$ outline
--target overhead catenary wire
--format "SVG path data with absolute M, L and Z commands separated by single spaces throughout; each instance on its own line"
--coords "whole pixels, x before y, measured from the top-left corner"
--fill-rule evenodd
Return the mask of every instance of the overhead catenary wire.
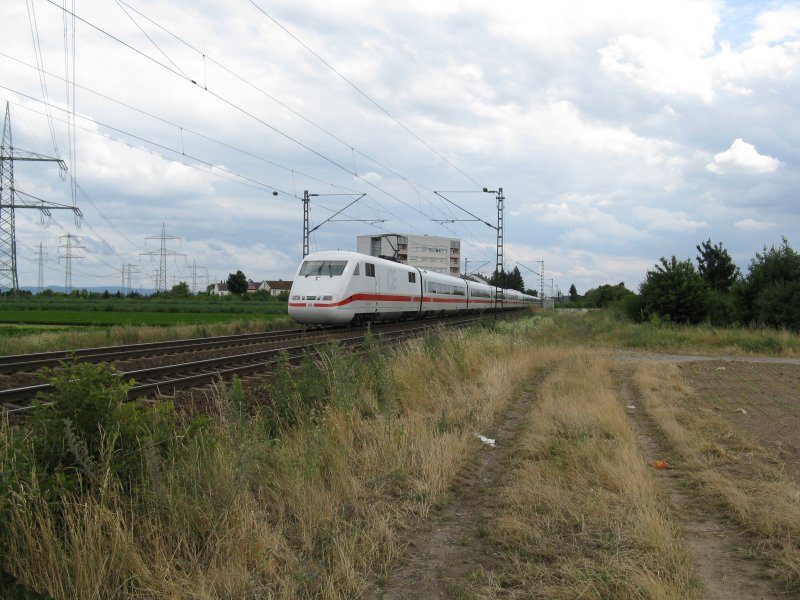
M 28 11 L 29 22 L 36 61 L 36 68 L 38 72 L 42 93 L 48 107 L 48 124 L 56 158 L 60 158 L 60 154 L 54 127 L 49 109 L 49 95 L 45 73 L 44 62 L 42 54 L 41 45 L 38 29 L 38 24 L 36 19 L 35 6 L 33 0 L 26 0 L 26 7 Z
M 385 195 L 427 218 L 429 217 L 394 194 L 384 189 L 345 166 L 341 163 L 329 157 L 260 118 L 222 95 L 204 87 L 198 86 L 197 81 L 184 75 L 179 71 L 157 60 L 151 56 L 100 27 L 77 15 L 70 13 L 75 18 L 104 35 L 110 38 L 164 69 L 198 87 L 225 104 L 258 122 L 276 133 L 298 145 Z M 370 99 L 377 106 L 405 129 L 447 162 L 477 185 L 480 185 L 425 142 L 376 103 Z M 66 11 L 66 8 L 59 7 L 53 0 L 46 0 L 51 4 Z M 401 175 L 396 174 L 406 181 L 410 181 Z M 278 23 L 270 16 L 282 29 L 284 27 Z
M 149 153 L 160 158 L 167 158 L 160 154 L 148 149 L 135 146 L 123 141 L 94 130 L 77 126 L 81 129 L 90 133 L 97 135 L 114 142 L 123 144 L 133 149 Z M 130 136 L 140 140 L 157 146 L 161 146 L 164 149 L 177 154 L 178 153 L 177 149 L 167 147 L 134 135 L 122 130 L 117 129 L 87 118 L 83 117 L 88 121 L 100 126 L 109 128 L 117 131 L 122 134 Z M 209 162 L 205 162 L 206 165 L 212 168 L 212 170 L 208 171 L 204 169 L 200 169 L 203 173 L 210 174 L 238 183 L 242 185 L 247 185 L 256 189 L 262 189 L 264 188 L 221 175 L 214 170 L 220 168 L 220 167 L 213 165 Z M 26 95 L 22 93 L 0 85 L 0 88 L 6 89 L 22 96 L 38 102 L 42 102 L 40 100 Z M 198 165 L 194 165 L 181 161 L 177 161 L 185 166 L 196 169 Z M 181 156 L 202 162 L 202 159 L 196 158 L 183 154 Z M 322 205 L 317 205 L 322 209 L 330 212 L 334 212 L 330 208 Z M 44 114 L 27 107 L 20 107 L 38 114 Z M 246 178 L 246 176 L 234 173 L 235 178 L 236 177 Z M 384 229 L 372 224 L 372 226 L 384 231 Z M 273 190 L 274 188 L 268 185 L 267 189 Z M 92 204 L 96 209 L 96 205 L 87 197 Z M 104 218 L 108 221 L 107 217 L 101 214 Z M 331 183 L 331 186 L 336 185 Z M 373 198 L 372 200 L 378 203 Z M 261 184 L 266 186 L 268 184 Z
M 353 192 L 357 190 L 332 183 L 305 172 L 294 169 L 276 162 L 244 149 L 207 135 L 183 125 L 141 109 L 92 89 L 78 84 L 78 88 L 105 100 L 112 102 L 127 109 L 175 128 L 181 131 L 211 142 L 225 148 L 229 149 L 291 173 L 296 173 L 310 180 L 326 185 Z M 34 69 L 37 67 L 0 51 L 0 55 L 21 65 Z M 19 95 L 35 101 L 42 101 L 31 96 L 1 85 L 1 87 Z M 84 119 L 102 126 L 107 126 L 84 116 Z M 51 77 L 64 80 L 57 75 L 50 73 L 45 73 Z M 299 199 L 295 186 L 292 196 Z M 48 111 L 51 106 L 47 105 Z M 123 132 L 127 135 L 134 135 Z M 182 150 L 181 154 L 186 154 Z
M 204 72 L 204 89 L 207 89 L 205 66 L 207 60 L 239 81 L 263 95 L 270 100 L 317 129 L 334 140 L 351 150 L 354 165 L 353 174 L 357 176 L 357 169 L 355 165 L 355 153 L 407 183 L 414 189 L 419 187 L 433 193 L 433 189 L 413 180 L 393 169 L 377 159 L 354 147 L 351 143 L 346 141 L 318 123 L 304 115 L 251 81 L 251 80 L 239 74 L 187 41 L 183 38 L 123 0 L 116 0 L 168 35 L 198 54 L 202 56 Z
M 208 174 L 259 190 L 265 190 L 278 191 L 289 196 L 287 192 L 230 170 L 197 157 L 191 156 L 177 150 L 117 128 L 107 125 L 86 117 L 80 117 L 98 126 L 105 127 L 146 143 L 151 144 L 162 149 L 188 159 L 194 160 L 210 168 L 212 170 L 199 169 L 203 173 Z M 129 144 L 129 143 L 88 128 L 77 126 L 81 130 L 100 136 L 113 142 L 122 144 L 132 149 L 148 153 L 160 158 L 167 159 L 164 155 L 146 148 Z M 42 102 L 36 98 L 6 87 L 0 84 L 0 89 L 5 89 L 21 96 L 37 102 Z M 198 169 L 196 165 L 178 159 L 177 162 L 189 168 Z M 19 106 L 24 109 L 42 115 L 42 113 L 25 106 Z M 216 171 L 221 170 L 232 175 L 234 177 L 226 177 Z M 328 182 L 324 183 L 336 188 L 341 186 Z M 330 208 L 320 205 L 322 209 L 333 212 Z M 370 199 L 380 206 L 376 199 Z M 64 122 L 56 118 L 57 121 Z
M 281 131 L 275 127 L 235 104 L 234 102 L 211 90 L 203 89 L 226 104 L 227 104 L 242 112 L 246 115 L 252 118 L 294 142 L 323 158 L 338 168 L 352 175 L 358 179 L 364 182 L 371 187 L 392 198 L 417 213 L 428 218 L 430 217 L 422 211 L 410 205 L 395 195 L 377 185 L 370 181 L 365 180 L 363 177 L 359 176 L 354 162 L 352 170 L 337 161 L 325 156 L 308 145 Z M 66 6 L 60 7 L 51 0 L 47 0 L 52 4 L 58 8 L 60 8 L 64 11 L 65 19 L 67 14 L 71 16 L 73 20 L 77 19 L 84 23 L 108 36 L 140 55 L 160 66 L 172 72 L 183 79 L 191 81 L 191 84 L 198 85 L 196 81 L 190 79 L 182 72 L 180 68 L 173 69 L 148 55 L 147 53 L 142 52 L 126 42 L 94 25 L 82 18 L 77 16 L 74 11 L 74 2 L 72 11 L 67 10 Z M 415 184 L 398 172 L 370 157 L 352 146 L 347 146 L 351 151 L 351 159 L 357 152 L 359 156 L 363 156 L 368 160 L 374 162 L 386 170 L 404 181 L 409 182 L 410 186 Z M 120 129 L 98 123 L 103 127 L 107 127 L 112 130 L 118 131 L 124 135 L 129 135 L 146 143 L 151 143 L 150 141 L 145 139 L 140 136 L 136 136 Z M 218 168 L 207 161 L 195 156 L 190 158 L 208 166 L 213 169 Z M 72 85 L 78 87 L 74 73 L 75 66 L 73 62 L 73 76 L 70 78 Z M 170 152 L 177 152 L 175 149 L 156 144 L 156 146 L 161 147 Z M 194 134 L 207 139 L 212 139 L 198 132 L 194 132 Z M 296 190 L 292 193 L 282 192 L 290 196 L 297 197 Z M 381 206 L 377 199 L 373 197 L 369 198 L 379 206 Z M 172 62 L 177 67 L 173 61 L 162 51 L 159 49 L 166 58 Z M 388 214 L 395 214 L 384 207 L 382 207 Z M 442 225 L 447 231 L 452 231 L 451 229 Z M 207 55 L 203 54 L 204 65 Z M 232 174 L 236 177 L 240 177 L 240 174 Z M 256 186 L 264 184 L 262 182 L 258 182 Z M 416 229 L 407 223 L 406 225 L 413 229 Z M 207 87 L 205 80 L 204 82 L 203 88 Z M 256 157 L 260 160 L 265 160 L 261 157 Z M 115 139 L 108 136 L 104 136 L 110 139 Z M 294 175 L 295 170 L 291 169 L 291 170 Z M 340 185 L 335 187 L 342 189 Z M 73 46 L 74 44 L 74 33 L 73 35 Z M 230 144 L 226 146 L 233 148 Z M 251 178 L 248 178 L 252 181 L 256 181 Z M 214 62 L 212 58 L 208 60 Z M 479 241 L 478 241 L 479 245 L 483 244 Z M 220 142 L 217 140 L 213 140 L 211 141 Z M 295 113 L 302 117 L 300 114 L 295 112 Z M 342 140 L 339 140 L 343 143 L 346 143 Z M 268 188 L 273 189 L 270 185 Z M 418 197 L 420 193 L 417 191 Z M 398 216 L 398 220 L 402 220 Z M 158 155 L 158 153 L 154 153 L 153 154 Z
M 267 12 L 253 0 L 248 0 L 253 6 L 327 67 L 383 113 L 422 144 L 462 175 L 477 186 L 482 187 L 479 183 L 453 163 L 414 132 L 359 87 L 351 81 L 309 46 L 290 31 L 269 13 Z
M 185 76 L 173 68 L 159 61 L 107 31 L 96 25 L 58 5 L 52 0 L 45 1 L 59 8 L 93 29 L 117 42 L 164 69 L 198 87 L 221 102 L 238 111 L 315 155 L 334 166 L 348 173 L 364 183 L 397 201 L 414 211 L 418 212 L 415 208 L 390 192 L 384 189 L 365 178 L 356 174 L 351 170 L 339 162 L 327 156 L 262 119 L 251 112 L 225 97 L 211 90 L 198 86 L 196 81 Z

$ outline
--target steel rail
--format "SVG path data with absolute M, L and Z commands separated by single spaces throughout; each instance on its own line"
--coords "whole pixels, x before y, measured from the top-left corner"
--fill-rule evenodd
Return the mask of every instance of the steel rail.
M 118 373 L 121 380 L 127 382 L 133 380 L 134 385 L 128 392 L 129 399 L 156 393 L 162 393 L 209 383 L 234 374 L 245 374 L 263 370 L 270 365 L 275 363 L 280 355 L 288 353 L 290 360 L 300 357 L 309 350 L 333 343 L 350 347 L 364 342 L 370 332 L 365 332 L 353 336 L 307 343 L 299 345 L 177 364 L 161 366 Z M 51 383 L 0 390 L 0 406 L 6 412 L 17 412 L 27 410 L 29 406 L 18 406 L 18 402 L 31 400 L 42 394 L 50 393 L 55 389 Z M 382 341 L 395 341 L 420 335 L 441 326 L 454 327 L 462 327 L 485 319 L 474 316 L 449 322 L 424 323 L 396 331 L 382 331 L 372 335 Z
M 305 335 L 316 336 L 329 332 L 328 330 L 293 329 L 295 330 L 280 330 L 250 334 L 184 339 L 114 346 L 79 349 L 72 351 L 54 351 L 50 352 L 4 356 L 0 357 L 0 372 L 5 374 L 32 371 L 42 368 L 59 366 L 62 361 L 75 360 L 82 362 L 105 362 L 151 355 L 214 349 L 242 345 L 249 345 L 279 341 Z

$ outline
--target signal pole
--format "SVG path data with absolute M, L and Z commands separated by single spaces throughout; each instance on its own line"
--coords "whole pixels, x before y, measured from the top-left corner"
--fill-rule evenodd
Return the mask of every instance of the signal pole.
M 542 300 L 542 303 L 544 300 L 544 260 L 542 259 L 543 260 L 536 261 L 541 263 L 540 276 L 540 296 Z M 542 306 L 543 307 L 544 307 L 543 303 Z
M 309 254 L 309 235 L 326 223 L 331 222 L 344 222 L 342 221 L 377 223 L 386 221 L 383 219 L 333 219 L 364 197 L 367 193 L 355 194 L 319 194 L 313 193 L 311 194 L 305 189 L 302 203 L 303 201 L 303 259 Z M 313 228 L 309 229 L 309 213 L 310 197 L 323 196 L 349 196 L 358 195 L 358 197 Z

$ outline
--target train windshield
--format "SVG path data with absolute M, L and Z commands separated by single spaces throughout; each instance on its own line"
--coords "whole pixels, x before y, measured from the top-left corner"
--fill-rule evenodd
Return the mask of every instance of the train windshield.
M 303 264 L 298 275 L 307 277 L 310 276 L 342 276 L 348 261 L 322 261 L 306 260 Z

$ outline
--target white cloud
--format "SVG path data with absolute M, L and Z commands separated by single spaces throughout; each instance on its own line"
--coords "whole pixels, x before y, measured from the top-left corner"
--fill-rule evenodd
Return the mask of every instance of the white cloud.
M 693 231 L 708 227 L 708 223 L 704 221 L 693 220 L 683 211 L 672 211 L 661 208 L 645 207 L 639 207 L 634 210 L 634 214 L 638 217 L 648 222 L 647 229 L 655 231 L 673 231 L 678 232 Z
M 768 44 L 776 42 L 780 42 L 792 37 L 796 37 L 800 31 L 800 9 L 796 8 L 786 8 L 784 9 L 764 12 L 757 17 L 757 21 L 758 27 L 751 36 L 751 42 L 753 45 Z
M 759 221 L 749 218 L 748 219 L 738 220 L 734 225 L 734 227 L 740 230 L 747 231 L 757 231 L 769 229 L 775 226 L 774 224 L 769 222 L 763 221 Z
M 713 161 L 706 166 L 709 171 L 719 174 L 735 173 L 764 174 L 775 172 L 781 164 L 779 160 L 771 156 L 759 154 L 753 145 L 745 142 L 741 138 L 737 138 L 732 144 L 728 150 L 715 155 Z
M 729 43 L 723 42 L 719 53 L 707 61 L 707 68 L 722 90 L 735 94 L 750 95 L 756 89 L 761 87 L 760 81 L 767 80 L 774 82 L 786 81 L 800 66 L 800 43 L 796 42 L 773 46 L 760 44 L 741 51 L 734 50 Z
M 547 204 L 537 220 L 545 224 L 557 227 L 563 230 L 560 239 L 575 243 L 605 242 L 627 243 L 648 238 L 649 234 L 625 222 L 614 214 L 578 203 L 574 204 L 561 203 Z
M 617 36 L 612 43 L 599 51 L 601 66 L 607 72 L 626 76 L 641 87 L 654 93 L 669 96 L 680 95 L 695 96 L 705 102 L 710 102 L 714 97 L 713 82 L 707 69 L 700 57 L 668 46 L 655 39 L 628 34 Z

